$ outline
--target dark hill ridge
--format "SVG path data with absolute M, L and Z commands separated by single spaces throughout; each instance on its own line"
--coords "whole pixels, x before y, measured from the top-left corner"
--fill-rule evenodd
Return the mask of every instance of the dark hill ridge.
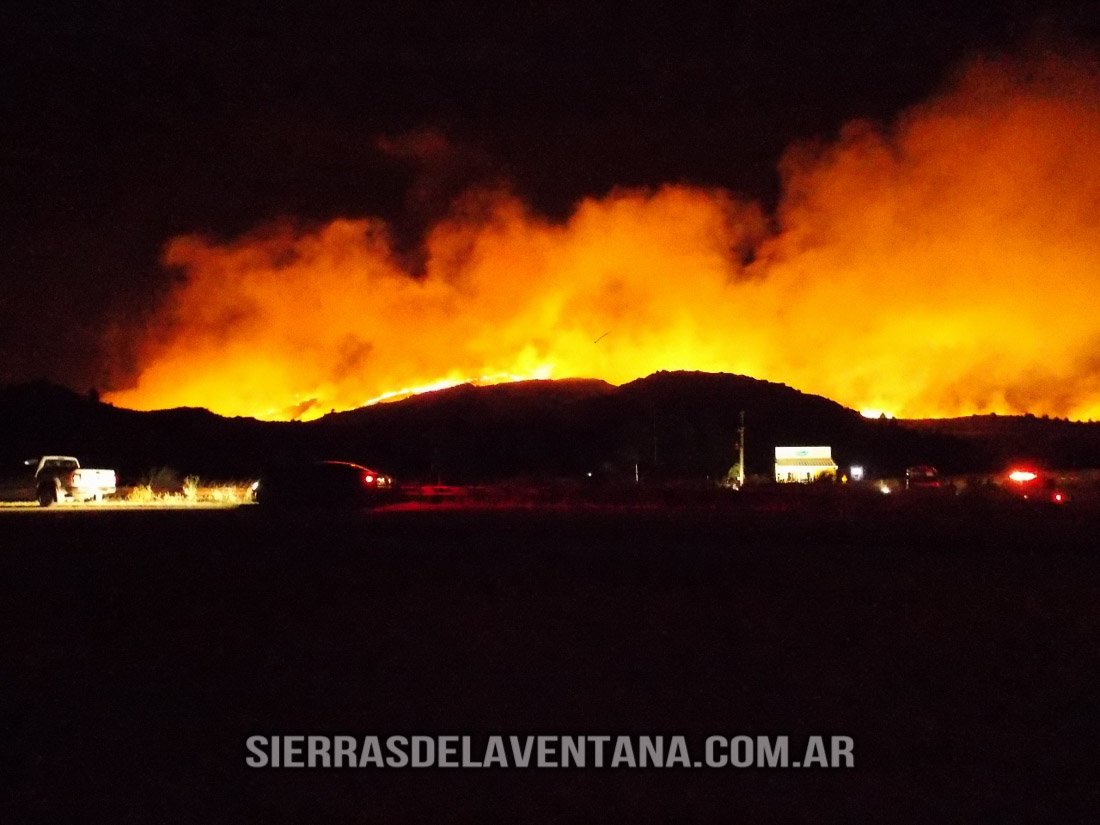
M 430 464 L 402 468 L 407 472 L 460 480 L 523 475 L 573 476 L 588 473 L 633 477 L 635 463 L 646 477 L 715 478 L 725 475 L 734 461 L 739 412 L 745 409 L 748 433 L 746 465 L 750 473 L 771 475 L 775 444 L 830 444 L 841 464 L 857 462 L 892 472 L 913 454 L 951 466 L 974 463 L 964 445 L 947 436 L 922 437 L 895 426 L 869 421 L 834 402 L 777 384 L 736 375 L 688 372 L 661 372 L 616 388 L 600 381 L 533 381 L 485 387 L 458 387 L 394 404 L 373 406 L 327 416 L 315 424 L 327 432 L 323 440 L 347 453 L 361 447 L 385 466 L 400 467 L 410 455 L 430 456 Z
M 0 388 L 0 465 L 6 473 L 21 460 L 43 454 L 75 454 L 87 466 L 113 467 L 129 477 L 145 474 L 152 468 L 172 467 L 184 472 L 224 478 L 248 477 L 276 442 L 296 446 L 299 425 L 279 422 L 262 422 L 249 418 L 226 418 L 197 407 L 145 412 L 119 408 L 44 382 Z
M 617 387 L 597 379 L 561 379 L 557 380 L 531 380 L 484 386 L 465 384 L 412 396 L 399 400 L 360 408 L 348 411 L 330 413 L 319 419 L 318 423 L 352 426 L 363 423 L 428 413 L 439 410 L 479 410 L 509 418 L 526 416 L 545 408 L 572 404 L 580 401 L 612 394 L 617 391 Z
M 1019 416 L 979 415 L 962 418 L 906 420 L 903 425 L 918 432 L 932 434 L 945 434 L 979 444 L 1003 465 L 1020 461 L 1036 460 L 1052 468 L 1075 469 L 1100 468 L 1100 423 L 1072 421 L 1027 415 Z
M 248 418 L 223 418 L 200 408 L 144 412 L 124 410 L 43 382 L 0 389 L 0 460 L 8 469 L 24 458 L 47 452 L 75 454 L 87 463 L 118 468 L 126 481 L 163 466 L 209 478 L 248 478 L 266 463 L 300 457 L 336 457 L 359 461 L 409 479 L 475 482 L 524 476 L 546 478 L 597 476 L 632 478 L 635 464 L 643 478 L 718 478 L 734 463 L 739 412 L 746 411 L 747 440 L 746 463 L 749 474 L 771 475 L 775 445 L 829 444 L 840 467 L 859 462 L 872 474 L 895 475 L 912 463 L 933 463 L 946 472 L 998 471 L 1016 442 L 1036 446 L 1034 457 L 1065 469 L 1099 465 L 1100 426 L 998 416 L 995 438 L 961 424 L 869 420 L 837 403 L 778 384 L 735 375 L 691 372 L 660 372 L 618 387 L 596 380 L 532 381 L 481 387 L 466 385 L 323 417 L 313 422 L 264 422 Z

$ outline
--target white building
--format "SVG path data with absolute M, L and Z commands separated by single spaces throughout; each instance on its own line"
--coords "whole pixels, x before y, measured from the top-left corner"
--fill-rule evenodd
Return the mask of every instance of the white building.
M 775 447 L 775 480 L 780 483 L 809 483 L 825 476 L 835 477 L 838 466 L 832 459 L 830 446 L 791 446 L 791 447 Z

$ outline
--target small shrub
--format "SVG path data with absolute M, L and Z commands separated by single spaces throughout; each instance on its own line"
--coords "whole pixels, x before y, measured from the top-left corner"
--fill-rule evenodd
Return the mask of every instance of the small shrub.
M 154 501 L 155 497 L 151 485 L 146 484 L 132 487 L 126 496 L 126 500 L 133 503 L 150 503 Z
M 182 490 L 185 500 L 192 503 L 198 500 L 200 480 L 198 476 L 190 475 L 185 478 Z

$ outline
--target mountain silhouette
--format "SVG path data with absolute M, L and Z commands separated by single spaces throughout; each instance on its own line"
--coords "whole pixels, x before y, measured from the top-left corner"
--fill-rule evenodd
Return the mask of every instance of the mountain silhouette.
M 617 387 L 602 381 L 581 379 L 529 381 L 481 387 L 465 385 L 327 416 L 311 422 L 273 422 L 218 416 L 204 409 L 186 408 L 148 412 L 121 409 L 42 381 L 0 389 L 0 461 L 8 471 L 27 457 L 49 453 L 77 455 L 86 465 L 115 467 L 126 484 L 160 467 L 208 478 L 250 478 L 268 463 L 310 458 L 341 458 L 376 467 L 404 479 L 466 484 L 516 478 L 633 478 L 635 471 L 646 480 L 716 480 L 725 476 L 736 460 L 739 415 L 745 411 L 747 474 L 770 477 L 776 445 L 829 445 L 843 473 L 852 464 L 862 464 L 871 476 L 900 475 L 911 464 L 933 464 L 946 473 L 980 473 L 1001 470 L 1005 461 L 1024 456 L 1063 469 L 1100 466 L 1100 425 L 1011 416 L 923 421 L 869 419 L 828 399 L 775 383 L 723 373 L 661 372 Z

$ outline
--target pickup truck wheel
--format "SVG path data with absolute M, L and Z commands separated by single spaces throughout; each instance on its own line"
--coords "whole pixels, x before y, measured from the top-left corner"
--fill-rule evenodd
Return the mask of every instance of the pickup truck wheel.
M 55 485 L 49 483 L 39 484 L 37 491 L 37 500 L 39 505 L 43 507 L 47 507 L 53 504 L 57 501 L 57 491 Z

